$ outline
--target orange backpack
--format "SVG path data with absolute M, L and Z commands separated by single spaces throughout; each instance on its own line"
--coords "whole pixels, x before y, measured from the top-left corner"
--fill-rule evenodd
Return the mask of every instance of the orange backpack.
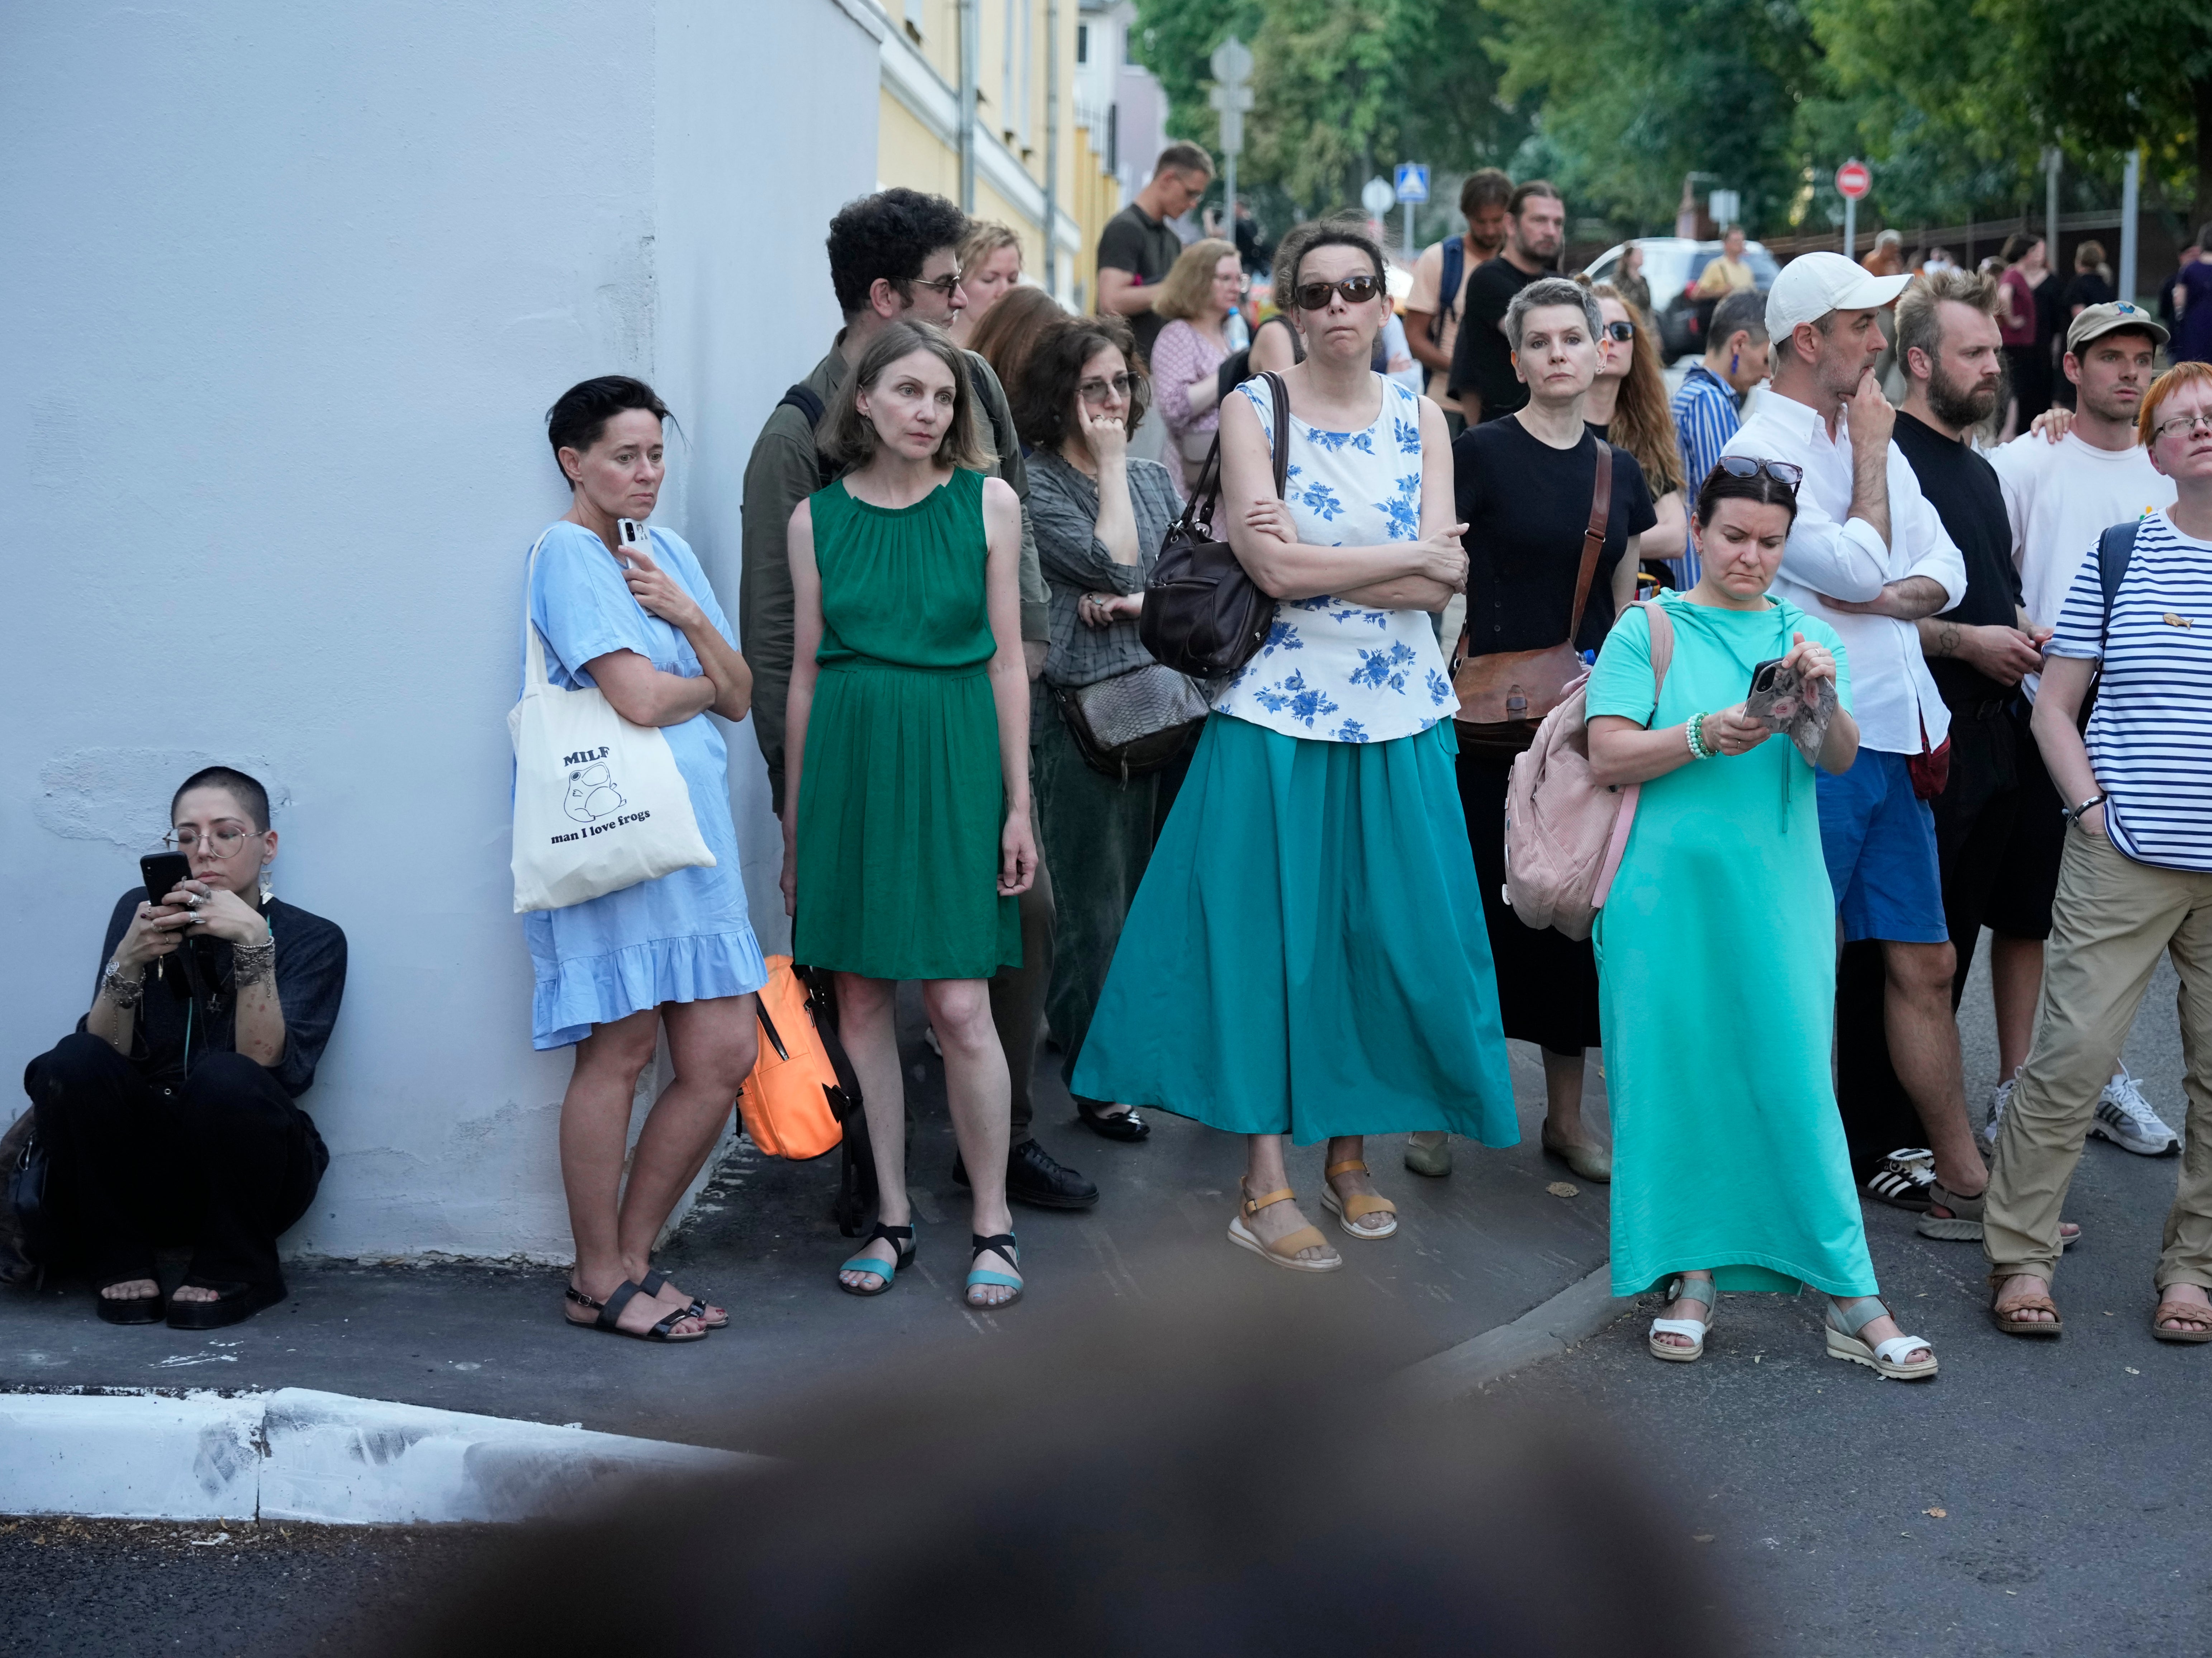
M 757 1065 L 741 1090 L 739 1103 L 744 1129 L 763 1152 L 795 1161 L 817 1157 L 839 1145 L 843 1137 L 842 1122 L 858 1094 L 842 1078 L 816 1017 L 821 1004 L 806 969 L 795 969 L 789 956 L 769 957 L 769 981 L 757 994 L 761 1039 Z

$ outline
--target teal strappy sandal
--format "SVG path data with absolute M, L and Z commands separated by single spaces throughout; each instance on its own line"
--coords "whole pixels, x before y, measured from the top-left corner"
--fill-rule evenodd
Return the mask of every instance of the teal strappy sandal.
M 896 1260 L 889 1262 L 872 1256 L 857 1256 L 842 1264 L 837 1285 L 849 1294 L 863 1297 L 879 1296 L 890 1287 L 897 1271 L 909 1266 L 916 1256 L 914 1226 L 888 1227 L 878 1222 L 863 1243 L 880 1239 L 892 1242 Z M 841 1275 L 848 1271 L 874 1275 L 880 1280 L 873 1289 L 848 1284 Z
M 997 1311 L 1010 1306 L 1020 1299 L 1024 1282 L 1019 1278 L 990 1269 L 975 1267 L 966 1277 L 966 1304 L 977 1310 Z M 971 1234 L 971 1261 L 987 1251 L 994 1251 L 1018 1265 L 1018 1239 L 1010 1233 L 987 1236 Z M 1015 1293 L 995 1304 L 976 1301 L 971 1294 L 976 1288 L 988 1285 L 1011 1288 Z

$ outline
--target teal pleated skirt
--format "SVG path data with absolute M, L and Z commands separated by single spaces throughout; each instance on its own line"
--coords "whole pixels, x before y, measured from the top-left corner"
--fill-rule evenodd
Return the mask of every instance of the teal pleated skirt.
M 1448 1129 L 1497 1147 L 1517 1144 L 1518 1133 L 1486 924 L 1455 775 L 1455 744 L 1448 720 L 1415 736 L 1364 745 L 1291 738 L 1221 714 L 1209 718 L 1182 789 L 1133 902 L 1070 1087 L 1081 1096 L 1162 1108 L 1232 1133 L 1288 1133 L 1300 1145 L 1335 1136 Z

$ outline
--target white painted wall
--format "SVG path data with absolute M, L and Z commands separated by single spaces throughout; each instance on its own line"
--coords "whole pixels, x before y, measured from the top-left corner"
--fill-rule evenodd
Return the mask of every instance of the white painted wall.
M 518 687 L 522 558 L 567 499 L 543 435 L 544 410 L 573 381 L 612 370 L 650 378 L 683 422 L 659 519 L 690 539 L 734 614 L 742 468 L 757 426 L 837 326 L 821 238 L 836 205 L 873 185 L 879 47 L 856 0 L 447 0 L 435 7 L 210 0 L 166 9 L 86 2 L 9 9 L 0 56 L 0 212 L 12 253 L 0 266 L 0 492 L 19 526 L 5 583 L 9 644 L 0 665 L 0 853 L 15 891 L 0 970 L 1 1119 L 23 1108 L 12 1078 L 85 1010 L 106 913 L 161 831 L 173 784 L 211 760 L 252 770 L 278 795 L 278 891 L 344 926 L 353 952 L 344 1010 L 307 1103 L 333 1153 L 319 1198 L 286 1248 L 343 1256 L 567 1254 L 555 1130 L 569 1059 L 529 1048 L 531 972 L 508 884 L 507 710 Z M 764 779 L 749 726 L 728 732 L 746 881 L 766 947 L 784 942 Z

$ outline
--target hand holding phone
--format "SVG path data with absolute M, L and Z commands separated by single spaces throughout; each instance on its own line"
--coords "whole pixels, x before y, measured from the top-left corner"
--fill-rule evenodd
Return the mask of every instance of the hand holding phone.
M 649 560 L 651 545 L 649 532 L 643 522 L 623 517 L 617 521 L 617 558 L 627 568 L 635 568 L 635 561 L 630 556 L 634 550 L 644 554 Z
M 190 861 L 187 855 L 179 852 L 166 852 L 141 857 L 139 862 L 149 901 L 159 907 L 168 896 L 190 878 Z
M 1778 732 L 1785 732 L 1807 762 L 1816 766 L 1829 725 L 1838 706 L 1833 681 L 1826 677 L 1808 677 L 1790 659 L 1776 659 L 1759 663 L 1753 671 L 1751 692 L 1744 705 L 1747 716 Z

